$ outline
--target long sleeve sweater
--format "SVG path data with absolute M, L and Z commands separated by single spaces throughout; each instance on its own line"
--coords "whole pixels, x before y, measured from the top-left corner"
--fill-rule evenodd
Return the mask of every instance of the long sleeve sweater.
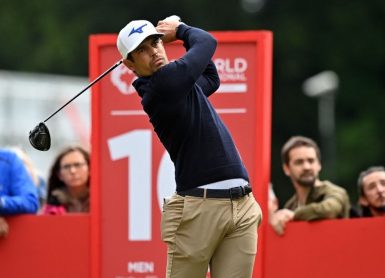
M 217 42 L 209 33 L 197 28 L 181 24 L 178 28 L 176 36 L 183 41 L 186 52 L 181 58 L 162 67 L 150 77 L 139 77 L 133 84 L 142 99 L 141 102 L 144 110 L 148 115 L 151 123 L 160 140 L 169 153 L 175 167 L 175 177 L 178 191 L 194 188 L 202 185 L 232 178 L 242 178 L 249 181 L 248 175 L 229 131 L 207 98 L 218 89 L 220 82 L 216 68 L 211 59 L 216 49 Z

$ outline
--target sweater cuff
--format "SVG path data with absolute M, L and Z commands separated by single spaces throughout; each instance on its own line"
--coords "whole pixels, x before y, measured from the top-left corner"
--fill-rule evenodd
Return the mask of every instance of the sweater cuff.
M 178 25 L 176 32 L 176 38 L 182 40 L 184 36 L 186 31 L 191 28 L 191 27 L 182 22 L 182 23 Z

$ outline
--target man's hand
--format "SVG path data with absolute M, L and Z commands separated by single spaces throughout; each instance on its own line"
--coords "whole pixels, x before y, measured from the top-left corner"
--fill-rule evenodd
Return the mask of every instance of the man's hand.
M 5 237 L 6 237 L 9 231 L 9 227 L 6 221 L 3 217 L 0 217 L 0 238 Z
M 175 16 L 172 16 L 160 21 L 159 21 L 156 27 L 157 31 L 164 34 L 165 35 L 161 38 L 164 43 L 169 43 L 176 40 L 176 34 L 177 28 L 181 23 L 179 17 Z
M 291 221 L 294 217 L 294 212 L 290 210 L 286 209 L 281 209 L 272 214 L 270 221 L 269 221 L 276 233 L 281 236 L 284 234 L 285 229 L 287 222 Z

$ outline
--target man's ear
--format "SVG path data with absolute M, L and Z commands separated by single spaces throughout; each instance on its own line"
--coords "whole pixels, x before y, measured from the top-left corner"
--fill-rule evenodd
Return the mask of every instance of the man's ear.
M 362 206 L 368 206 L 369 204 L 369 202 L 368 202 L 366 197 L 362 196 L 360 196 L 359 199 L 359 204 Z
M 135 72 L 134 62 L 128 59 L 124 59 L 123 61 L 124 65 L 132 71 Z

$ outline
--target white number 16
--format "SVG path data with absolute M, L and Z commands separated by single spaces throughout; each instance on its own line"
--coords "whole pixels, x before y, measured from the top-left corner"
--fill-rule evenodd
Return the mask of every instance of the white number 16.
M 152 230 L 152 170 L 152 130 L 138 129 L 119 135 L 108 140 L 108 144 L 111 158 L 113 161 L 128 158 L 128 241 L 150 241 Z M 157 174 L 157 198 L 159 206 L 161 206 L 163 198 L 170 195 L 175 191 L 174 166 L 167 152 L 162 156 Z

